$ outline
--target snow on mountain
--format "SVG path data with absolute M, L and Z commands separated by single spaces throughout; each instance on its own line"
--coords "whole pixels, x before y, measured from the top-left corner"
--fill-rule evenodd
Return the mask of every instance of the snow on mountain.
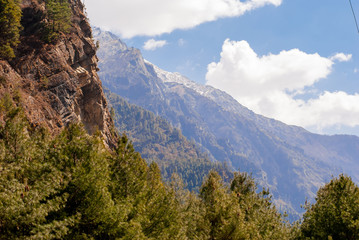
M 236 170 L 251 172 L 261 186 L 268 187 L 274 196 L 274 200 L 282 209 L 296 213 L 303 211 L 299 205 L 304 203 L 306 196 L 312 201 L 317 190 L 334 175 L 344 172 L 352 176 L 354 181 L 359 182 L 359 138 L 355 136 L 325 136 L 311 133 L 300 127 L 287 125 L 279 121 L 256 114 L 239 103 L 229 95 L 224 92 L 209 86 L 196 83 L 177 73 L 167 72 L 144 60 L 139 50 L 133 48 L 121 49 L 118 38 L 114 38 L 110 33 L 101 33 L 94 38 L 100 39 L 99 59 L 100 76 L 105 87 L 125 98 L 130 102 L 140 106 L 168 120 L 172 125 L 181 129 L 183 135 L 197 143 L 213 160 L 226 162 Z

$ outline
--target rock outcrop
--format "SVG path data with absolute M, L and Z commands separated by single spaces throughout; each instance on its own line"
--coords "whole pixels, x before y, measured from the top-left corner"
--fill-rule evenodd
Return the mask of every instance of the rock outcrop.
M 91 28 L 87 20 L 83 4 L 77 0 L 69 0 L 72 13 L 72 27 L 69 33 L 61 33 L 56 43 L 45 43 L 41 38 L 39 32 L 45 11 L 45 2 L 40 0 L 23 0 L 21 6 L 23 12 L 22 23 L 24 28 L 16 54 L 16 58 L 9 62 L 0 60 L 0 70 L 1 82 L 0 97 L 7 92 L 18 95 L 20 104 L 22 105 L 31 124 L 47 126 L 51 132 L 56 133 L 69 123 L 82 122 L 88 133 L 92 134 L 99 130 L 104 137 L 106 144 L 112 146 L 116 143 L 112 131 L 113 123 L 107 107 L 107 103 L 103 91 L 101 82 L 97 74 L 97 66 L 96 47 L 92 35 Z

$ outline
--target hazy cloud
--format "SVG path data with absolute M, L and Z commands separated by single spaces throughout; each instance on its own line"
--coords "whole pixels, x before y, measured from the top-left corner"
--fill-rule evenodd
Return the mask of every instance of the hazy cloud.
M 166 45 L 167 43 L 167 41 L 165 40 L 158 40 L 156 41 L 155 39 L 151 39 L 147 41 L 144 44 L 143 48 L 146 50 L 150 50 L 152 51 L 158 48 L 160 48 Z
M 186 29 L 194 27 L 202 23 L 216 20 L 220 18 L 240 16 L 247 12 L 266 5 L 270 5 L 279 6 L 283 0 L 249 0 L 245 1 L 235 0 L 179 0 L 175 1 L 165 0 L 103 0 L 100 2 L 97 0 L 87 0 L 86 5 L 87 11 L 92 24 L 106 29 L 110 29 L 118 33 L 125 38 L 129 38 L 140 35 L 154 36 L 164 33 L 169 33 L 176 29 Z
M 348 61 L 351 55 L 347 55 L 339 53 L 329 58 L 322 57 L 318 54 L 309 54 L 296 49 L 281 52 L 277 54 L 270 54 L 263 56 L 258 56 L 246 41 L 231 41 L 227 39 L 223 44 L 220 61 L 209 64 L 206 78 L 208 84 L 225 91 L 231 95 L 241 103 L 257 113 L 280 120 L 288 124 L 293 124 L 305 127 L 315 128 L 318 130 L 336 125 L 359 126 L 359 94 L 350 95 L 344 92 L 326 92 L 320 93 L 314 98 L 307 100 L 300 99 L 298 94 L 307 93 L 306 89 L 322 79 L 326 78 L 331 72 L 335 61 Z
M 185 45 L 185 40 L 181 38 L 178 40 L 178 46 L 180 46 L 181 47 Z

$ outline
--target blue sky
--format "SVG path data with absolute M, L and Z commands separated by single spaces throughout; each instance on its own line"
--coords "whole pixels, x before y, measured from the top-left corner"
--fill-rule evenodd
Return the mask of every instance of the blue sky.
M 341 133 L 359 135 L 359 37 L 348 1 L 330 0 L 250 0 L 246 1 L 232 0 L 105 0 L 100 2 L 93 0 L 86 0 L 86 5 L 91 23 L 116 33 L 130 46 L 139 48 L 146 59 L 163 69 L 172 72 L 178 72 L 197 82 L 214 86 L 229 93 L 241 103 L 258 113 L 280 120 L 288 124 L 300 125 L 314 132 L 330 134 Z M 359 0 L 352 0 L 354 10 L 359 18 Z

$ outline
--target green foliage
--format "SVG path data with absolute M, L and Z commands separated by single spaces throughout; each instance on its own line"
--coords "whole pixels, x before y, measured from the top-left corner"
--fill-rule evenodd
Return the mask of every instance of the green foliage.
M 246 239 L 257 239 L 259 233 L 260 239 L 290 239 L 293 235 L 289 226 L 283 219 L 271 201 L 271 197 L 269 195 L 269 191 L 264 189 L 258 193 L 257 185 L 254 180 L 249 174 L 236 172 L 230 186 L 231 191 L 240 207 L 244 215 L 245 227 L 247 230 L 247 235 Z
M 112 106 L 111 110 L 111 114 L 115 122 L 115 126 L 121 131 L 126 132 L 131 139 L 136 150 L 140 152 L 142 156 L 150 162 L 154 161 L 158 164 L 160 168 L 165 180 L 169 181 L 171 177 L 174 173 L 179 175 L 183 180 L 186 186 L 190 190 L 198 190 L 204 179 L 211 169 L 216 169 L 227 180 L 233 175 L 229 170 L 227 166 L 223 164 L 211 162 L 206 155 L 202 153 L 194 143 L 190 142 L 183 136 L 179 130 L 172 127 L 167 121 L 144 109 L 134 105 L 130 104 L 118 95 L 106 91 L 107 98 Z
M 0 58 L 6 59 L 10 59 L 15 57 L 14 49 L 18 45 L 21 27 L 20 20 L 21 22 L 21 9 L 19 5 L 19 0 L 0 0 Z
M 47 17 L 47 21 L 48 21 L 43 30 L 43 39 L 47 42 L 51 42 L 55 41 L 58 37 L 60 32 L 66 33 L 70 30 L 71 26 L 71 20 L 72 12 L 69 4 L 67 0 L 47 0 L 46 3 Z
M 304 215 L 302 224 L 300 228 L 301 232 L 299 239 L 359 239 L 359 187 L 353 183 L 353 182 L 349 176 L 341 175 L 337 178 L 332 179 L 330 183 L 327 184 L 318 191 L 315 204 L 307 204 L 305 207 L 307 211 Z
M 205 208 L 205 212 L 204 219 L 208 221 L 210 239 L 246 239 L 246 234 L 244 230 L 244 219 L 238 204 L 235 201 L 234 197 L 228 190 L 224 185 L 221 178 L 217 172 L 211 171 L 207 179 L 201 187 L 200 196 L 204 204 Z
M 85 236 L 90 236 L 98 238 L 107 237 L 111 232 L 112 226 L 116 221 L 116 215 L 118 211 L 115 206 L 108 188 L 110 180 L 109 173 L 110 173 L 108 160 L 106 161 L 108 154 L 103 145 L 101 139 L 95 136 L 91 137 L 87 135 L 83 127 L 77 125 L 73 125 L 68 128 L 51 143 L 53 147 L 48 152 L 48 157 L 55 165 L 59 169 L 65 174 L 64 180 L 67 184 L 63 191 L 68 194 L 68 200 L 62 211 L 67 215 L 78 219 L 78 223 L 73 227 L 69 235 L 68 239 L 73 239 L 82 238 Z
M 66 201 L 66 194 L 60 195 L 55 194 L 61 187 L 60 180 L 63 174 L 44 160 L 45 153 L 47 148 L 48 140 L 44 129 L 31 130 L 20 108 L 15 106 L 8 95 L 2 101 L 2 115 L 4 122 L 0 130 L 0 147 L 1 151 L 0 164 L 0 239 L 17 239 L 32 236 L 33 239 L 46 238 L 50 239 L 50 236 L 56 236 L 61 238 L 67 232 L 69 228 L 74 222 L 74 218 L 46 220 L 46 217 L 52 212 L 56 212 Z
M 225 185 L 218 173 L 211 171 L 207 179 L 201 187 L 200 196 L 205 207 L 205 222 L 208 222 L 210 239 L 287 239 L 291 239 L 291 233 L 289 225 L 285 223 L 283 219 L 269 200 L 261 193 L 256 193 L 256 185 L 251 177 L 244 173 L 235 173 L 234 179 L 232 180 L 230 188 Z
M 108 153 L 104 148 L 101 140 L 95 137 L 91 137 L 86 134 L 82 127 L 75 125 L 71 126 L 55 139 L 51 140 L 48 133 L 43 128 L 31 129 L 20 108 L 15 106 L 8 95 L 2 102 L 2 114 L 4 121 L 0 130 L 0 147 L 1 151 L 0 166 L 1 173 L 0 178 L 0 239 L 74 239 L 86 236 L 100 238 L 109 234 L 118 212 L 115 207 L 110 194 L 107 188 L 109 184 L 108 162 L 102 160 L 106 159 Z
M 120 139 L 116 150 L 116 154 L 111 158 L 111 185 L 110 190 L 114 200 L 121 208 L 122 220 L 117 235 L 124 239 L 145 239 L 149 238 L 158 239 L 175 239 L 179 232 L 177 229 L 179 227 L 177 214 L 177 206 L 174 194 L 163 184 L 158 166 L 154 162 L 148 167 L 146 163 L 134 149 L 132 145 L 128 140 L 127 136 L 123 135 Z
M 41 87 L 45 89 L 48 88 L 49 84 L 49 80 L 46 76 L 42 76 L 40 79 Z
M 8 95 L 1 101 L 0 154 L 0 239 L 152 239 L 288 239 L 290 230 L 267 198 L 261 193 L 257 194 L 254 182 L 248 175 L 236 173 L 230 189 L 217 172 L 211 171 L 201 188 L 199 196 L 186 190 L 179 175 L 174 173 L 169 186 L 163 182 L 159 166 L 154 161 L 148 165 L 135 149 L 126 135 L 120 137 L 117 147 L 112 151 L 107 150 L 99 136 L 89 136 L 81 125 L 70 125 L 57 136 L 52 136 L 42 127 L 31 128 L 21 109 L 15 105 L 12 97 Z

